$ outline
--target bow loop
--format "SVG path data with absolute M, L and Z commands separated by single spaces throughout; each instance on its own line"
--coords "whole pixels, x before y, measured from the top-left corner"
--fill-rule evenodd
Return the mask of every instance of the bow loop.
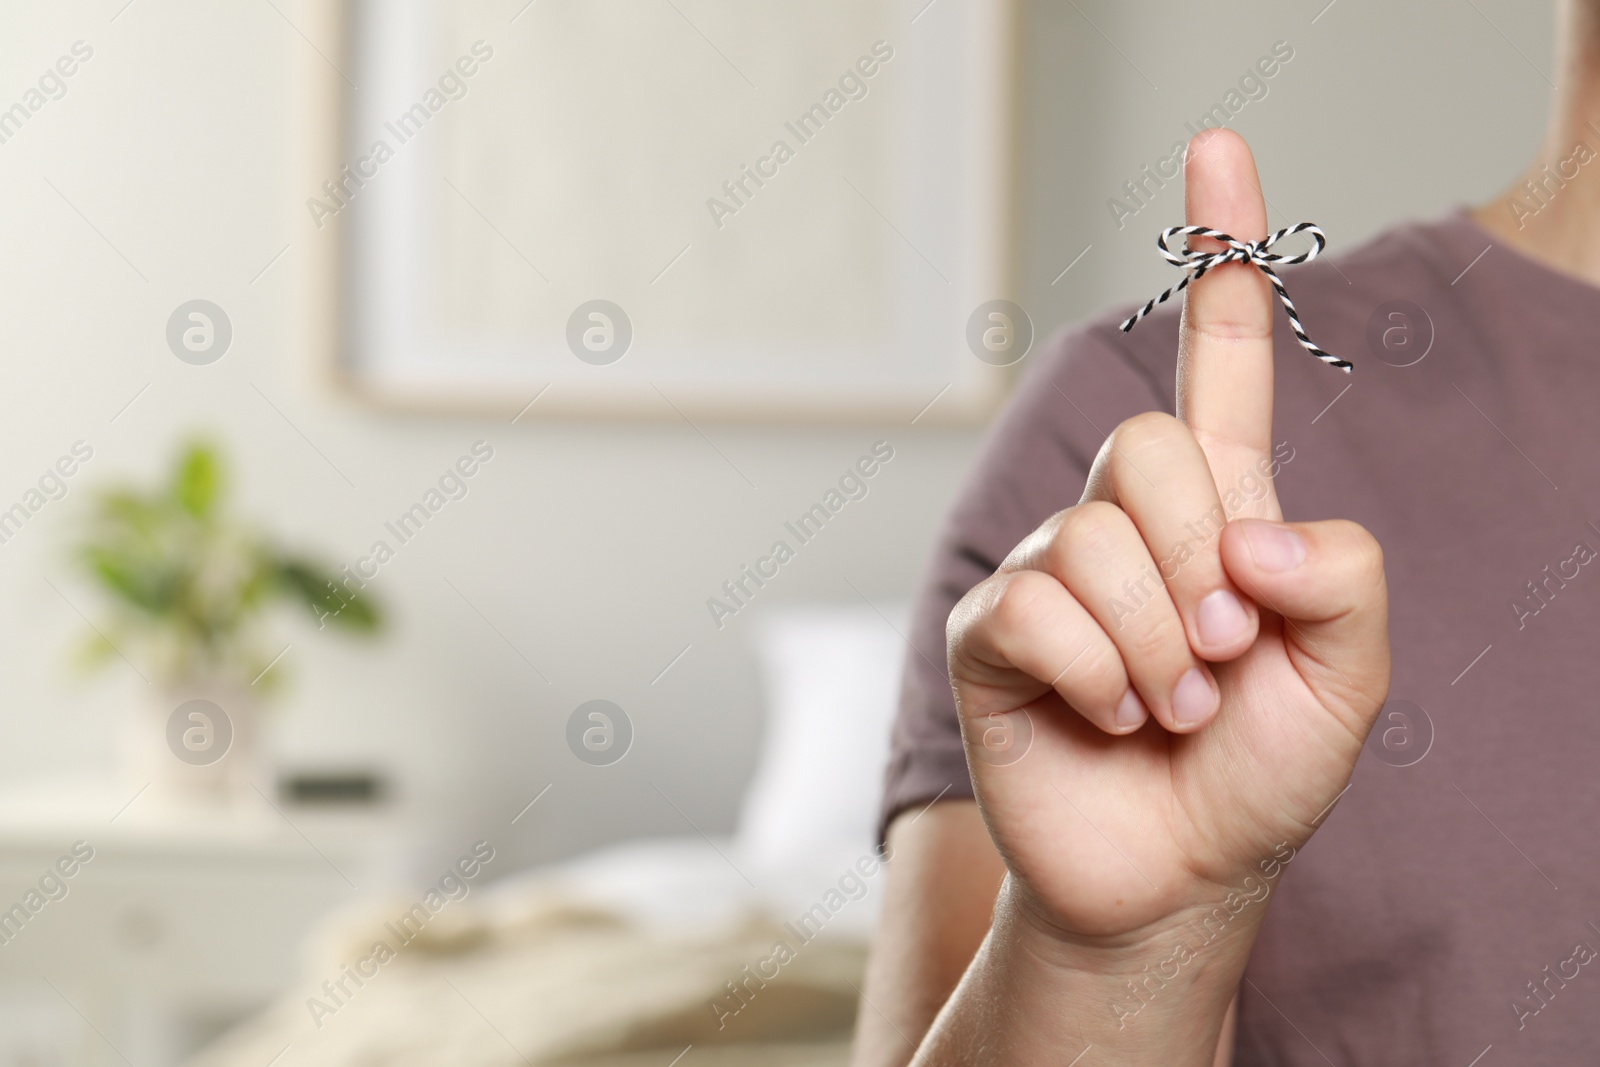
M 1325 351 L 1312 342 L 1301 324 L 1297 311 L 1274 267 L 1278 265 L 1296 265 L 1314 260 L 1326 247 L 1326 237 L 1319 227 L 1309 222 L 1303 222 L 1280 230 L 1259 241 L 1243 242 L 1223 232 L 1200 226 L 1171 227 L 1162 232 L 1157 242 L 1161 254 L 1170 264 L 1183 268 L 1187 273 L 1177 284 L 1149 302 L 1121 325 L 1122 332 L 1128 332 L 1159 305 L 1187 288 L 1188 284 L 1218 266 L 1231 262 L 1254 265 L 1267 276 L 1285 309 L 1291 327 L 1298 341 L 1306 351 L 1326 364 L 1350 373 L 1352 364 Z M 1179 235 L 1210 237 L 1226 246 L 1220 251 L 1204 252 L 1191 249 L 1186 245 L 1179 251 L 1172 247 L 1171 240 Z M 1311 235 L 1314 244 L 1304 252 L 1287 256 L 1273 251 L 1272 247 L 1285 238 L 1305 232 Z

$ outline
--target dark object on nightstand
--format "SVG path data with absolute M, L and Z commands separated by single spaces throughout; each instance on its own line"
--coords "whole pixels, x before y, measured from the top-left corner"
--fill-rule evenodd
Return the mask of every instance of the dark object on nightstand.
M 279 781 L 280 796 L 285 802 L 299 806 L 328 805 L 365 805 L 382 803 L 388 795 L 387 783 L 381 773 L 366 771 L 322 771 L 285 774 Z

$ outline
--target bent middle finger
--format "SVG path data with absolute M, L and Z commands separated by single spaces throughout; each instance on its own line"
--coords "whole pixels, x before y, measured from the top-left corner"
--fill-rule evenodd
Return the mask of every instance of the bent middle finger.
M 1089 611 L 1118 649 L 1130 680 L 1154 716 L 1168 729 L 1185 732 L 1200 728 L 1213 716 L 1219 704 L 1218 689 L 1208 669 L 1191 649 L 1182 620 L 1131 517 L 1113 504 L 1092 501 L 1062 514 L 1042 563 Z
M 1200 657 L 1217 663 L 1238 657 L 1254 643 L 1259 624 L 1258 608 L 1230 580 L 1220 558 L 1220 535 L 1229 518 L 1218 492 L 1206 455 L 1188 427 L 1174 417 L 1151 412 L 1124 422 L 1113 434 L 1103 467 L 1110 497 L 1134 522 L 1180 615 L 1192 649 Z M 1239 487 L 1236 494 L 1253 498 L 1266 488 L 1265 481 Z

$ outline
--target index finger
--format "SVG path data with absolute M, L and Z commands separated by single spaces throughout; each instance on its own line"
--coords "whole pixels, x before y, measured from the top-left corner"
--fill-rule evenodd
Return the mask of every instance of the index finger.
M 1227 263 L 1206 273 L 1187 288 L 1181 326 L 1177 378 L 1177 415 L 1189 426 L 1204 449 L 1220 494 L 1238 486 L 1271 452 L 1274 370 L 1272 289 L 1265 275 L 1252 264 Z M 1187 223 L 1221 231 L 1243 242 L 1267 237 L 1267 213 L 1253 156 L 1244 139 L 1228 129 L 1205 130 L 1189 143 L 1185 169 Z M 1239 513 L 1271 518 L 1281 517 L 1274 494 L 1268 494 Z M 1218 251 L 1227 247 L 1213 238 L 1193 237 L 1190 246 L 1199 251 Z

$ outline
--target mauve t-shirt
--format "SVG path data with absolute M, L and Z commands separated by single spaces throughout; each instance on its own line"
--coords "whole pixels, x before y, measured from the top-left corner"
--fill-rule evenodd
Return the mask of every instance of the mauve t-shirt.
M 1277 314 L 1275 424 L 1282 509 L 1289 520 L 1350 519 L 1367 526 L 1386 550 L 1394 666 L 1391 692 L 1346 793 L 1280 879 L 1241 987 L 1236 1065 L 1284 1067 L 1600 1063 L 1600 548 L 1600 290 L 1522 257 L 1458 211 L 1436 222 L 1398 226 L 1354 251 L 1283 272 L 1288 288 L 1317 344 L 1356 363 L 1349 377 L 1305 355 Z M 1125 336 L 1109 316 L 1038 351 L 1007 412 L 995 425 L 941 537 L 919 600 L 887 777 L 883 824 L 906 807 L 972 793 L 946 673 L 945 621 L 955 602 L 1052 513 L 1076 503 L 1102 439 L 1121 421 L 1144 410 L 1172 411 L 1179 308 L 1169 304 Z

